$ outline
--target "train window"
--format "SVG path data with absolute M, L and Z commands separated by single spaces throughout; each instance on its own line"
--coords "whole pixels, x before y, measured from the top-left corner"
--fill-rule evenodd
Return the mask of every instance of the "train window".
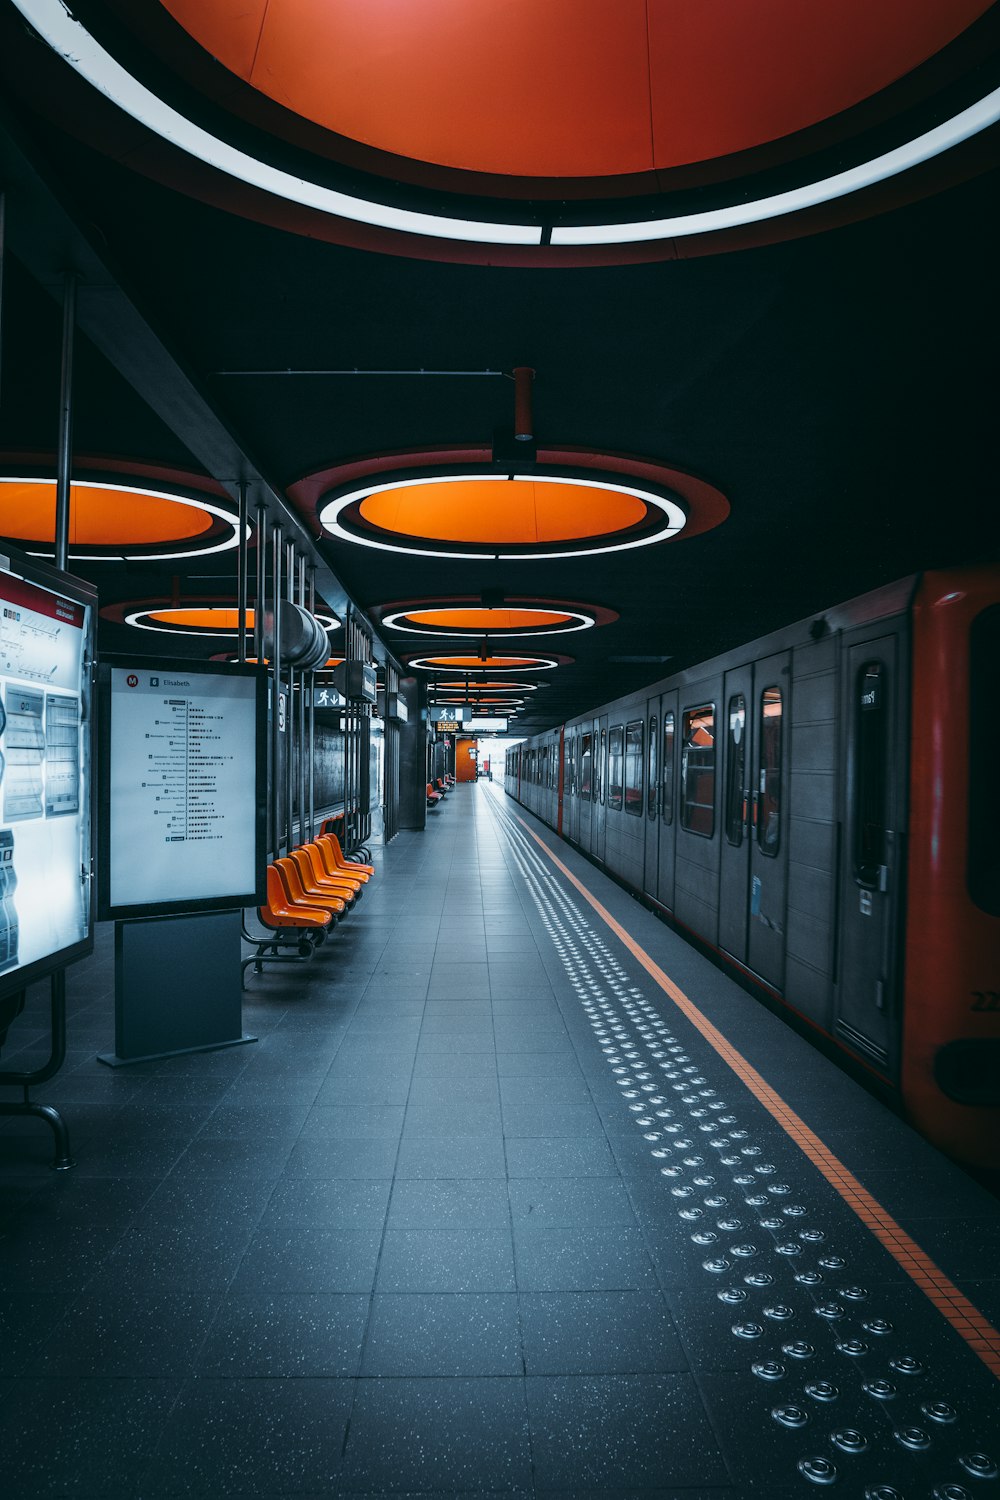
M 592 745 L 593 738 L 592 734 L 584 732 L 581 737 L 580 792 L 581 799 L 591 800 L 592 784 L 593 764 Z
M 728 729 L 726 753 L 725 830 L 727 841 L 736 848 L 742 845 L 746 820 L 746 794 L 745 771 L 746 747 L 746 708 L 744 694 L 737 694 L 730 698 L 728 708 Z
M 657 812 L 657 796 L 658 792 L 657 775 L 657 720 L 655 715 L 650 715 L 648 729 L 648 743 L 647 752 L 648 756 L 647 775 L 647 814 L 649 818 L 655 820 Z
M 623 728 L 619 725 L 611 727 L 608 742 L 608 806 L 613 810 L 621 810 L 623 802 L 623 780 L 622 776 L 623 744 Z
M 682 723 L 683 733 L 681 761 L 681 820 L 683 828 L 701 836 L 711 838 L 714 833 L 715 762 L 715 704 L 708 704 L 684 711 Z
M 597 768 L 598 789 L 600 805 L 604 805 L 606 796 L 606 730 L 602 728 L 600 735 L 600 745 Z
M 855 778 L 853 817 L 854 833 L 854 877 L 862 886 L 877 888 L 886 861 L 886 794 L 888 747 L 888 703 L 885 665 L 874 661 L 861 665 L 856 679 Z
M 675 734 L 675 714 L 671 711 L 664 715 L 663 725 L 662 806 L 663 823 L 670 824 L 673 820 Z
M 759 788 L 756 827 L 758 845 L 761 853 L 770 857 L 777 857 L 780 843 L 780 798 L 783 702 L 780 687 L 769 687 L 762 692 L 760 700 L 760 717 L 758 731 Z
M 1000 823 L 1000 778 L 997 774 L 997 745 L 1000 738 L 1000 604 L 980 613 L 972 623 L 970 638 L 970 740 L 968 834 L 968 887 L 970 896 L 977 906 L 992 915 L 1000 915 L 1000 843 L 997 836 Z
M 567 735 L 564 744 L 564 795 L 575 795 L 575 756 L 576 740 L 574 735 Z
M 635 721 L 626 726 L 625 743 L 625 812 L 635 816 L 641 816 L 643 801 L 643 721 Z

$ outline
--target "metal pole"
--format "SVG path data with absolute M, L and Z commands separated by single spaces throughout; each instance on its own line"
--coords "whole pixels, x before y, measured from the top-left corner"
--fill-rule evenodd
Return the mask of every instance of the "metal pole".
M 247 535 L 248 508 L 247 487 L 246 481 L 239 481 L 239 515 L 238 570 L 238 661 L 245 664 L 247 656 L 247 631 L 246 627 L 247 609 L 248 540 Z
M 315 695 L 316 673 L 310 673 L 308 712 L 308 827 L 310 842 L 315 838 Z M 308 598 L 308 608 L 312 614 L 315 610 L 315 567 L 309 569 Z
M 286 750 L 284 786 L 285 800 L 285 814 L 287 849 L 291 850 L 293 843 L 294 801 L 293 797 L 294 781 L 295 727 L 295 669 L 289 664 L 288 673 L 288 690 L 286 714 Z M 291 605 L 295 603 L 296 551 L 294 541 L 289 540 L 286 545 L 286 598 Z
M 254 654 L 258 666 L 262 665 L 264 655 L 263 640 L 264 623 L 263 618 L 266 600 L 266 509 L 261 505 L 257 505 L 256 512 L 255 541 L 256 545 L 256 586 L 254 612 L 254 627 L 253 636 Z
M 76 272 L 65 273 L 64 283 L 61 373 L 58 446 L 55 539 L 55 562 L 57 569 L 66 570 L 68 566 L 71 490 L 73 395 L 73 376 L 76 310 Z
M 272 648 L 270 654 L 272 693 L 270 810 L 272 858 L 280 856 L 280 827 L 281 807 L 279 787 L 279 762 L 281 742 L 279 701 L 281 690 L 281 563 L 282 546 L 280 525 L 275 521 L 272 530 Z
M 351 839 L 351 826 L 353 802 L 353 731 L 354 719 L 350 697 L 344 708 L 345 741 L 344 746 L 345 768 L 344 809 L 343 829 L 345 852 L 349 852 L 353 847 Z M 354 659 L 355 628 L 352 609 L 348 605 L 347 624 L 345 635 L 346 662 L 350 664 Z
M 306 756 L 307 752 L 306 737 L 306 695 L 308 690 L 311 698 L 312 673 L 304 670 L 300 672 L 297 724 L 298 760 L 298 775 L 297 796 L 299 823 L 299 841 L 302 845 L 312 838 L 311 827 L 307 832 L 306 821 L 306 785 L 307 775 Z M 306 605 L 306 558 L 301 554 L 298 565 L 298 604 L 304 609 Z

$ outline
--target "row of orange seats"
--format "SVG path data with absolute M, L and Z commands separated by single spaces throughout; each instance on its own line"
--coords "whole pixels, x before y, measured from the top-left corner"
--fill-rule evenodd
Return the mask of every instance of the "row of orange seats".
M 374 866 L 346 860 L 337 836 L 329 832 L 275 860 L 267 869 L 267 904 L 259 908 L 260 919 L 265 926 L 274 930 L 297 929 L 305 936 L 320 940 L 327 930 L 353 907 L 374 875 Z
M 428 807 L 433 807 L 440 803 L 449 790 L 456 784 L 453 776 L 447 775 L 443 778 L 439 777 L 433 782 L 428 782 L 426 786 L 426 798 Z

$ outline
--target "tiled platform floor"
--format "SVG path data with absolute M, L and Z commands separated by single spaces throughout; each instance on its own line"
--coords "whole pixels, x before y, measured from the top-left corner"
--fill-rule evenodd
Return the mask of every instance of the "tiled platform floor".
M 634 1495 L 716 1500 L 823 1492 L 824 1463 L 838 1471 L 832 1494 L 889 1498 L 1000 1494 L 1000 1484 L 969 1471 L 976 1454 L 1000 1457 L 995 1380 L 584 902 L 533 849 L 499 791 L 459 787 L 422 835 L 402 833 L 378 860 L 381 873 L 356 912 L 312 965 L 251 979 L 244 1017 L 258 1044 L 111 1072 L 94 1059 L 114 1043 L 111 932 L 70 976 L 70 1053 L 64 1071 L 38 1096 L 65 1109 L 78 1166 L 68 1175 L 49 1172 L 50 1136 L 38 1122 L 0 1122 L 0 1492 L 5 1498 L 401 1495 Z M 999 1205 L 609 882 L 561 845 L 561 856 L 988 1316 L 1000 1316 Z M 3 1066 L 29 1066 L 40 1044 L 44 994 L 11 1031 Z M 773 1362 L 786 1372 L 774 1382 L 752 1372 Z

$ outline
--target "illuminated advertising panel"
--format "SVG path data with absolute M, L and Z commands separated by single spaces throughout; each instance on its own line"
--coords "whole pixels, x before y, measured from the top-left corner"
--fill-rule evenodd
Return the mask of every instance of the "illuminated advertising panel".
M 99 908 L 101 917 L 124 918 L 233 908 L 258 904 L 264 899 L 266 783 L 266 678 L 256 667 L 185 660 L 103 658 L 99 672 L 102 762 L 99 843 Z
M 53 569 L 10 554 L 0 556 L 0 996 L 20 989 L 50 971 L 84 955 L 92 949 L 91 877 L 92 873 L 90 774 L 91 770 L 91 683 L 94 595 L 88 586 Z

